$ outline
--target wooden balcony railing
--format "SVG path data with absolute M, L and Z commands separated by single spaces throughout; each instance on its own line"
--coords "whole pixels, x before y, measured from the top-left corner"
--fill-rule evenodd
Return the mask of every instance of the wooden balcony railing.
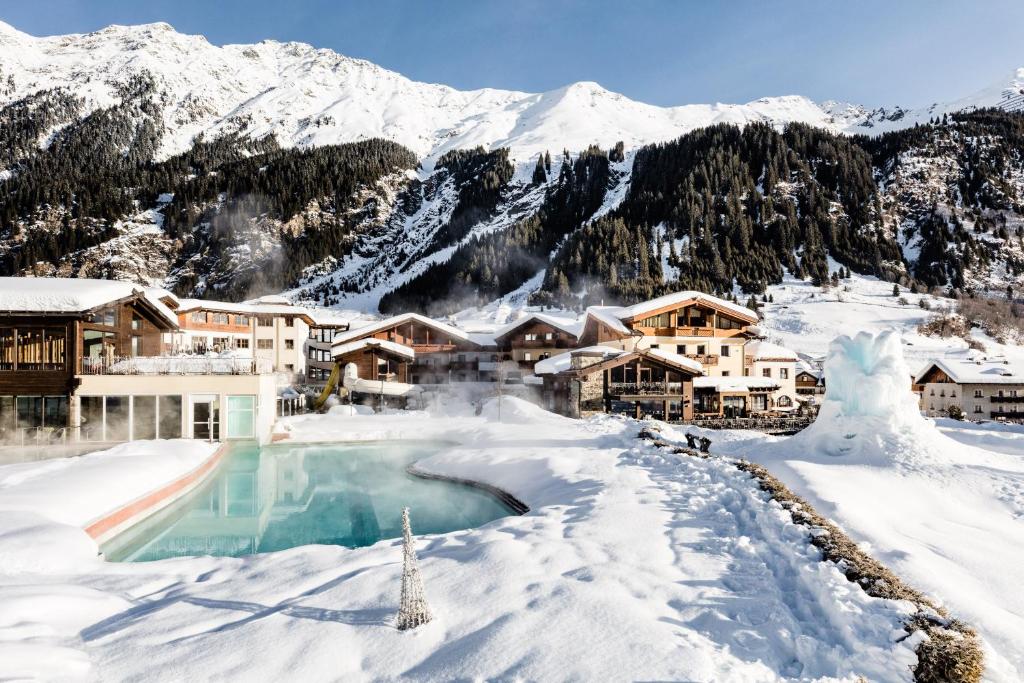
M 705 366 L 717 366 L 719 362 L 719 356 L 714 354 L 685 354 L 685 357 L 699 362 Z
M 1024 404 L 1024 395 L 1020 396 L 1008 396 L 1006 395 L 1002 396 L 994 395 L 989 397 L 991 403 L 1003 404 L 1008 403 L 1015 403 Z
M 634 395 L 682 395 L 682 383 L 676 382 L 611 382 L 609 385 L 609 394 L 613 396 Z

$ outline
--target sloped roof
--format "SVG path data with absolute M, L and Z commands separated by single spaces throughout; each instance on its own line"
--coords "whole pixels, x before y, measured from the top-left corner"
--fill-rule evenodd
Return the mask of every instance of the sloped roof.
M 560 373 L 570 369 L 572 357 L 580 355 L 592 355 L 610 358 L 619 356 L 628 352 L 612 347 L 596 345 L 571 350 L 537 362 L 534 367 L 534 374 L 539 376 Z
M 624 336 L 630 336 L 632 333 L 630 329 L 624 325 L 617 316 L 617 313 L 620 309 L 616 307 L 592 306 L 587 308 L 583 324 L 583 328 L 585 329 L 587 322 L 592 319 L 603 324 L 612 330 Z
M 544 323 L 568 333 L 578 338 L 582 332 L 583 322 L 578 319 L 573 320 L 551 316 L 541 313 L 531 313 L 527 315 L 503 326 L 494 331 L 493 335 L 493 339 L 497 340 L 507 335 L 517 329 L 532 322 L 537 322 Z
M 155 291 L 137 284 L 125 281 L 72 278 L 0 277 L 0 312 L 19 313 L 83 313 L 118 300 L 138 295 L 175 329 L 178 325 L 177 316 L 156 295 Z
M 744 345 L 744 351 L 745 355 L 755 360 L 770 359 L 780 359 L 797 361 L 798 357 L 797 353 L 785 347 L 765 341 L 757 340 L 753 340 Z
M 478 344 L 465 331 L 416 313 L 406 313 L 377 321 L 373 321 L 361 326 L 355 327 L 335 337 L 335 345 L 360 338 L 408 322 L 416 322 L 444 332 L 450 336 L 476 345 Z
M 412 348 L 390 341 L 371 338 L 363 338 L 354 341 L 338 344 L 334 344 L 331 349 L 333 357 L 341 356 L 355 351 L 369 347 L 376 347 L 394 354 L 398 355 L 411 359 L 415 359 L 415 352 Z
M 758 321 L 758 314 L 750 309 L 727 300 L 694 290 L 686 290 L 665 295 L 629 306 L 616 309 L 615 315 L 621 320 L 635 319 L 657 310 L 693 301 L 705 304 L 728 312 L 740 318 L 753 323 Z
M 641 355 L 655 358 L 675 365 L 679 367 L 688 368 L 699 375 L 703 373 L 703 367 L 701 363 L 693 359 L 659 348 L 649 348 L 639 351 Z
M 1021 367 L 1010 364 L 1002 359 L 985 359 L 976 360 L 966 359 L 931 359 L 915 377 L 915 383 L 920 383 L 923 378 L 933 367 L 937 367 L 950 377 L 955 382 L 961 384 L 1024 384 L 1024 371 Z

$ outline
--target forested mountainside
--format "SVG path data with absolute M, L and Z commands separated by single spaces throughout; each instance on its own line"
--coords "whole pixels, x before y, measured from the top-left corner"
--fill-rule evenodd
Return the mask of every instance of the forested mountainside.
M 0 273 L 124 277 L 166 284 L 181 294 L 238 298 L 295 288 L 297 295 L 333 305 L 356 298 L 385 312 L 410 309 L 439 313 L 492 300 L 536 279 L 533 302 L 576 306 L 600 300 L 627 302 L 684 286 L 722 293 L 758 293 L 788 271 L 823 282 L 837 266 L 925 288 L 963 289 L 1013 286 L 1024 271 L 1024 115 L 992 109 L 949 115 L 933 122 L 873 137 L 840 135 L 799 123 L 710 126 L 626 153 L 623 145 L 540 155 L 517 172 L 506 148 L 453 150 L 439 157 L 433 171 L 417 173 L 418 159 L 411 151 L 385 140 L 282 150 L 273 135 L 258 139 L 232 134 L 196 140 L 188 151 L 159 161 L 153 155 L 164 133 L 160 98 L 152 82 L 140 77 L 125 84 L 120 102 L 78 118 L 81 103 L 69 93 L 47 90 L 0 108 L 6 170 L 0 178 Z M 43 146 L 32 144 L 43 131 L 52 131 Z

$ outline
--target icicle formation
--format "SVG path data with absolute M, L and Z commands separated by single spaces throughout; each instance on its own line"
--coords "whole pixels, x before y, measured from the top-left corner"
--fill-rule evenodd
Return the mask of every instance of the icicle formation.
M 413 542 L 408 507 L 404 507 L 402 512 L 403 534 L 403 568 L 401 590 L 400 608 L 397 616 L 396 625 L 399 630 L 406 630 L 415 628 L 431 621 L 432 615 L 426 601 L 424 589 Z

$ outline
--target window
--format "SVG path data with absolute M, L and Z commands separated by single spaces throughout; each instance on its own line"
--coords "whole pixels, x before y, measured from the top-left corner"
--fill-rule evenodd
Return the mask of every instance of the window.
M 131 323 L 131 329 L 137 331 L 142 330 L 143 322 L 141 318 L 137 315 L 133 313 Z
M 257 316 L 257 325 L 263 327 L 268 327 L 273 326 L 273 316 L 262 316 Z
M 155 439 L 157 435 L 156 409 L 157 396 L 134 396 L 132 414 L 132 440 L 144 440 Z
M 134 357 L 142 356 L 142 337 L 135 335 L 131 337 L 131 351 L 130 355 Z
M 308 351 L 308 358 L 311 360 L 316 360 L 317 356 L 317 349 L 311 347 Z
M 982 413 L 982 406 L 976 404 L 974 407 L 974 413 L 978 414 Z
M 285 348 L 287 350 L 293 350 L 294 348 L 294 340 L 290 339 L 286 339 L 284 342 Z
M 274 348 L 274 344 L 272 339 L 258 339 L 257 342 L 257 349 L 265 350 L 269 350 Z
M 15 366 L 15 348 L 16 350 L 15 338 L 13 329 L 0 329 L 0 370 L 13 370 Z
M 231 348 L 231 337 L 212 337 L 212 344 L 215 350 L 219 351 L 228 350 Z
M 776 404 L 780 407 L 792 407 L 792 399 L 788 396 L 780 396 Z
M 772 373 L 771 368 L 764 368 L 762 371 L 762 376 L 768 378 L 772 377 Z
M 213 313 L 213 323 L 218 324 L 227 325 L 230 321 L 229 315 L 226 313 Z
M 722 371 L 721 376 L 726 377 L 730 376 L 730 371 Z
M 109 307 L 102 310 L 97 317 L 97 322 L 102 325 L 111 327 L 116 326 L 116 311 L 114 307 Z
M 789 378 L 788 368 L 780 368 L 779 373 L 780 371 L 780 379 L 784 380 Z
M 158 428 L 159 434 L 159 438 L 166 439 L 181 438 L 182 434 L 182 397 L 178 395 L 159 396 Z
M 207 313 L 203 311 L 194 311 L 190 317 L 192 322 L 197 323 L 207 323 Z
M 129 439 L 130 424 L 129 419 L 129 396 L 107 396 L 105 402 L 105 412 L 104 416 L 105 428 L 105 441 L 125 441 Z
M 724 330 L 735 329 L 743 329 L 744 324 L 738 321 L 725 317 L 721 313 L 717 317 L 717 327 Z
M 285 326 L 288 327 L 293 327 L 294 323 L 294 318 L 289 316 L 290 317 L 285 317 L 284 322 Z
M 956 398 L 956 393 L 955 389 L 952 389 L 951 392 L 950 397 L 952 398 Z
M 250 326 L 250 320 L 248 316 L 244 315 L 235 315 L 235 325 L 240 326 Z
M 944 389 L 943 388 L 940 392 L 939 396 L 941 397 L 945 397 L 946 394 Z
M 704 345 L 697 345 L 697 349 L 696 354 L 699 355 L 705 355 L 706 353 L 706 346 Z
M 524 335 L 525 341 L 535 341 L 538 339 L 538 335 L 534 333 L 528 333 Z
M 256 397 L 251 395 L 227 396 L 226 438 L 253 438 L 255 434 L 255 415 Z
M 284 368 L 286 372 L 294 372 L 294 365 L 292 364 L 285 364 Z
M 662 328 L 670 326 L 670 313 L 663 313 L 661 314 L 643 319 L 638 323 L 637 327 Z
M 930 396 L 934 397 L 935 395 L 935 391 L 933 387 L 930 391 Z
M 250 349 L 249 339 L 244 337 L 237 337 L 235 340 L 235 345 L 237 349 Z
M 554 338 L 554 334 L 549 332 L 545 334 L 545 339 L 548 340 L 553 340 Z
M 983 397 L 982 390 L 978 389 L 974 389 L 974 397 L 977 398 L 981 398 Z
M 523 360 L 526 361 L 530 361 L 532 360 L 531 355 L 531 353 L 527 352 L 524 355 Z
M 11 370 L 16 366 L 18 370 L 62 370 L 65 365 L 66 331 L 62 328 L 18 328 L 15 335 L 15 330 L 3 331 L 0 335 L 0 369 Z
M 724 357 L 729 357 L 730 355 L 730 346 L 728 345 L 723 345 L 721 348 L 721 356 Z
M 676 345 L 676 353 L 679 355 L 685 355 L 686 353 L 686 349 L 685 345 L 681 344 L 677 344 L 679 345 Z

